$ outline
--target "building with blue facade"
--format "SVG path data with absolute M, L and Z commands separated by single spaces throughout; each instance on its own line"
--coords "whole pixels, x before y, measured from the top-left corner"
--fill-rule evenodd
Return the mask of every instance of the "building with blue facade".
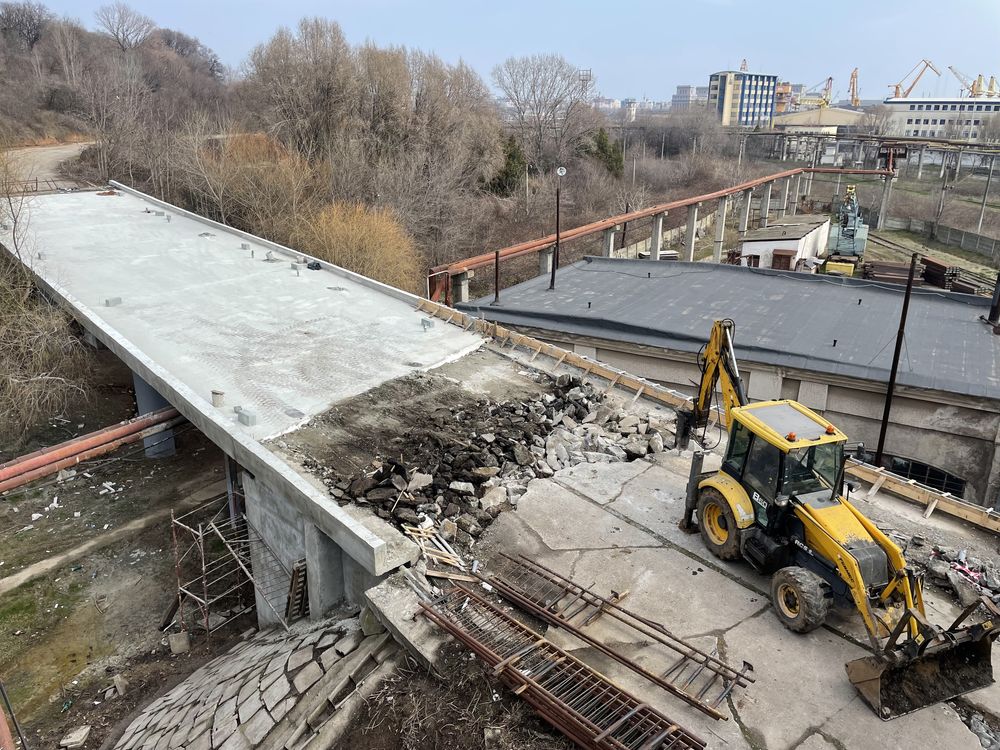
M 708 108 L 715 112 L 723 126 L 758 127 L 770 127 L 775 110 L 775 98 L 777 82 L 777 76 L 738 71 L 724 71 L 715 73 L 710 76 L 708 99 Z

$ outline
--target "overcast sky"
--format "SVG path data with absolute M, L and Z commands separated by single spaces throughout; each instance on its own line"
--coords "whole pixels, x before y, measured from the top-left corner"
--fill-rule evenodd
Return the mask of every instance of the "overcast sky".
M 861 98 L 880 98 L 922 58 L 927 57 L 942 71 L 939 78 L 929 71 L 913 93 L 929 95 L 958 95 L 959 84 L 946 67 L 952 65 L 967 75 L 1000 73 L 1000 0 L 841 0 L 821 3 L 802 0 L 632 0 L 628 2 L 593 2 L 586 0 L 304 0 L 134 0 L 130 4 L 162 25 L 193 35 L 215 50 L 226 64 L 238 67 L 253 46 L 267 39 L 279 25 L 294 26 L 300 17 L 318 15 L 338 21 L 352 44 L 371 40 L 380 45 L 402 45 L 434 52 L 448 61 L 466 60 L 488 80 L 492 67 L 510 55 L 557 52 L 579 67 L 592 69 L 599 90 L 605 96 L 668 99 L 679 83 L 706 85 L 710 72 L 738 67 L 744 57 L 753 71 L 769 73 L 812 87 L 833 75 L 835 98 L 846 98 L 850 71 L 858 66 Z M 108 0 L 42 0 L 51 10 L 77 18 L 92 29 L 94 10 Z

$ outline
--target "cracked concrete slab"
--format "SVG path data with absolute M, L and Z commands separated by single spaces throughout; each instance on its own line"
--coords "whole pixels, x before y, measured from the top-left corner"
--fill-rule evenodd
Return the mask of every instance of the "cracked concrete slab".
M 651 465 L 644 461 L 629 462 L 606 464 L 583 463 L 558 472 L 556 480 L 559 484 L 569 488 L 589 499 L 602 504 L 612 501 L 625 483 L 649 469 Z
M 732 719 L 717 722 L 566 633 L 550 627 L 547 637 L 589 662 L 627 690 L 706 739 L 709 747 L 761 750 L 854 750 L 929 747 L 972 749 L 980 744 L 953 710 L 940 705 L 884 723 L 862 702 L 845 674 L 844 663 L 868 652 L 847 637 L 863 638 L 864 631 L 857 613 L 850 606 L 833 611 L 827 627 L 802 636 L 789 632 L 774 616 L 768 599 L 769 579 L 755 574 L 748 565 L 723 563 L 710 555 L 699 537 L 678 530 L 688 472 L 688 458 L 667 452 L 629 469 L 616 468 L 619 484 L 599 478 L 606 465 L 573 473 L 557 472 L 552 480 L 534 482 L 514 513 L 502 514 L 479 540 L 481 554 L 498 548 L 510 554 L 523 553 L 601 594 L 629 589 L 625 607 L 658 621 L 681 637 L 697 639 L 699 644 L 717 642 L 720 654 L 736 667 L 745 659 L 754 664 L 756 683 L 734 693 L 722 708 Z M 666 655 L 605 615 L 586 629 L 654 672 Z M 949 620 L 950 603 L 928 601 L 929 614 L 936 622 Z M 987 705 L 999 692 L 973 696 Z
M 530 481 L 527 492 L 518 501 L 518 515 L 528 523 L 550 549 L 602 548 L 648 546 L 658 546 L 657 540 L 630 524 L 609 522 L 606 514 L 592 502 L 550 480 L 537 480 Z

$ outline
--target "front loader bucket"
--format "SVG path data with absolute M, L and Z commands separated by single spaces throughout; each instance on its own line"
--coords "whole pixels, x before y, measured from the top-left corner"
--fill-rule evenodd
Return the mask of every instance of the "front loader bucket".
M 994 683 L 991 660 L 992 638 L 983 637 L 976 640 L 941 645 L 902 665 L 895 665 L 873 656 L 864 657 L 845 664 L 849 679 L 880 718 L 889 720 Z

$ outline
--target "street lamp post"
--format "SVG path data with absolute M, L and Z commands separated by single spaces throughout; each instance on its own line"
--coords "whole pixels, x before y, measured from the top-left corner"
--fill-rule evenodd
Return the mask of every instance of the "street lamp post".
M 551 264 L 551 270 L 549 290 L 554 290 L 555 286 L 556 271 L 559 265 L 560 249 L 560 214 L 561 192 L 561 179 L 566 173 L 566 168 L 560 166 L 556 171 L 557 178 L 556 197 L 556 224 L 554 252 Z

